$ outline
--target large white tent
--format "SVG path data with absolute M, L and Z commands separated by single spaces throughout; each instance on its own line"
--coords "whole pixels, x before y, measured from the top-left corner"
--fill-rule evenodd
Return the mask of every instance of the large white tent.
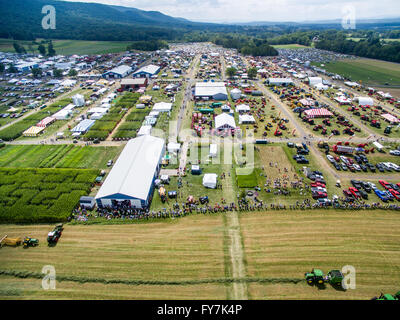
M 170 112 L 172 108 L 172 103 L 160 102 L 155 104 L 154 105 L 152 111 L 165 112 Z
M 207 188 L 215 189 L 217 185 L 217 174 L 205 174 L 203 178 L 203 186 Z
M 125 147 L 100 189 L 96 196 L 96 200 L 99 207 L 111 207 L 123 201 L 133 207 L 138 208 L 148 207 L 150 205 L 152 193 L 154 189 L 154 182 L 160 171 L 161 163 L 165 150 L 165 143 L 163 139 L 150 136 L 144 136 L 130 140 Z
M 374 102 L 372 98 L 368 97 L 355 97 L 357 98 L 353 99 L 359 103 L 359 105 L 364 106 L 373 106 L 374 104 Z
M 195 88 L 195 97 L 198 98 L 205 98 L 217 100 L 226 100 L 228 99 L 228 95 L 226 87 L 224 82 L 197 82 Z
M 223 113 L 215 117 L 215 128 L 218 130 L 230 129 L 234 129 L 236 128 L 236 124 L 233 116 L 229 115 L 225 113 Z

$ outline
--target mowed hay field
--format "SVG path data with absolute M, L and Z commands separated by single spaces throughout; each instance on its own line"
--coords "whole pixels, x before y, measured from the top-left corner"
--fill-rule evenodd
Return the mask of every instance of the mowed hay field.
M 363 59 L 337 61 L 325 64 L 323 68 L 330 72 L 342 75 L 342 76 L 350 78 L 354 81 L 363 81 L 364 84 L 373 85 L 383 85 L 387 83 L 392 86 L 400 86 L 400 64 L 377 60 L 361 58 Z M 320 62 L 314 65 L 320 66 Z
M 241 228 L 246 258 L 247 276 L 252 277 L 295 278 L 303 278 L 305 272 L 310 271 L 313 267 L 322 269 L 326 273 L 333 269 L 340 269 L 347 264 L 356 267 L 356 289 L 345 292 L 336 290 L 328 284 L 324 290 L 308 286 L 304 281 L 297 284 L 275 284 L 271 285 L 255 284 L 249 284 L 249 294 L 252 299 L 370 299 L 381 292 L 394 293 L 399 290 L 400 276 L 400 236 L 395 226 L 400 223 L 400 214 L 382 211 L 370 212 L 360 212 L 334 213 L 330 210 L 310 213 L 283 213 L 243 214 L 240 218 Z
M 174 221 L 131 225 L 99 225 L 85 226 L 67 225 L 57 246 L 47 247 L 46 236 L 53 226 L 49 225 L 22 226 L 0 225 L 0 235 L 7 234 L 11 237 L 30 235 L 39 239 L 40 243 L 39 247 L 29 249 L 4 247 L 0 251 L 0 270 L 28 271 L 40 273 L 44 265 L 53 265 L 58 276 L 73 276 L 81 278 L 93 278 L 127 280 L 172 281 L 224 278 L 224 250 L 223 246 L 224 232 L 222 216 L 193 216 Z M 165 285 L 137 285 L 67 282 L 57 282 L 58 290 L 50 293 L 40 288 L 41 279 L 11 279 L 7 276 L 0 276 L 0 299 L 10 291 L 10 283 L 18 283 L 20 298 L 73 298 L 86 299 L 101 298 L 156 299 L 198 299 L 210 297 L 226 299 L 226 289 L 224 284 L 209 284 L 173 286 Z M 16 298 L 9 292 L 10 298 Z
M 43 265 L 54 265 L 59 278 L 74 277 L 57 282 L 57 290 L 41 290 L 41 278 L 30 277 L 23 279 L 7 275 L 0 275 L 0 299 L 228 299 L 232 296 L 230 283 L 223 280 L 230 276 L 231 260 L 229 253 L 226 222 L 222 215 L 193 215 L 175 221 L 130 225 L 67 225 L 58 245 L 52 248 L 47 247 L 46 234 L 53 227 L 49 225 L 23 226 L 0 225 L 0 235 L 7 234 L 11 237 L 29 235 L 40 238 L 40 247 L 26 249 L 5 247 L 0 250 L 0 271 L 29 271 L 40 275 Z M 369 299 L 383 292 L 394 293 L 399 290 L 400 276 L 400 236 L 395 227 L 400 221 L 400 214 L 382 211 L 336 213 L 324 210 L 311 213 L 299 212 L 282 213 L 276 212 L 259 212 L 240 214 L 240 226 L 244 250 L 245 276 L 254 280 L 247 284 L 249 299 Z M 325 272 L 351 264 L 356 268 L 356 290 L 338 291 L 328 285 L 322 290 L 307 285 L 303 279 L 305 272 L 317 266 Z M 152 283 L 104 283 L 116 279 L 121 281 L 130 280 L 154 281 Z M 87 281 L 81 284 L 78 279 L 103 279 L 97 282 Z M 297 281 L 297 284 L 276 280 L 281 278 Z M 182 283 L 182 281 L 200 281 L 205 282 L 197 283 Z M 173 281 L 176 283 L 159 283 L 163 281 Z

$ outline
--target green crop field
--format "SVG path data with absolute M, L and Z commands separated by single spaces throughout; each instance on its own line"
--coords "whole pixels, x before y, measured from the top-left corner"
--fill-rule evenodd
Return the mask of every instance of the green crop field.
M 275 45 L 271 46 L 274 47 L 276 49 L 296 49 L 311 48 L 303 45 L 297 44 L 286 44 L 284 45 Z
M 94 147 L 88 146 L 82 147 L 78 147 L 70 145 L 9 145 L 0 149 L 0 167 L 21 168 L 53 168 L 98 169 L 106 168 L 107 161 L 111 159 L 115 160 L 121 149 L 120 147 Z
M 51 225 L 20 226 L 12 225 L 0 225 L 0 234 L 7 234 L 12 237 L 29 235 L 39 239 L 40 247 L 27 249 L 3 247 L 0 251 L 0 299 L 231 299 L 232 293 L 230 266 L 228 226 L 224 215 L 192 215 L 184 218 L 151 223 L 124 225 L 66 225 L 62 236 L 56 247 L 50 248 L 46 245 L 46 233 L 52 229 Z M 311 212 L 258 212 L 241 214 L 239 220 L 244 249 L 245 273 L 249 299 L 369 299 L 383 292 L 394 293 L 398 291 L 400 254 L 400 236 L 392 226 L 400 222 L 400 216 L 394 212 L 372 211 L 359 213 L 349 212 L 334 212 L 322 210 Z M 340 269 L 347 264 L 356 268 L 356 290 L 338 291 L 328 285 L 322 290 L 308 286 L 303 278 L 305 272 L 315 267 L 321 268 L 325 273 L 332 269 Z M 41 268 L 50 262 L 56 268 L 57 290 L 41 290 Z
M 353 81 L 361 81 L 365 84 L 374 85 L 384 85 L 387 83 L 392 86 L 396 86 L 400 85 L 400 64 L 370 59 L 357 59 L 355 60 L 345 60 L 327 63 L 326 62 L 323 68 L 330 72 L 338 74 L 351 79 Z M 321 63 L 312 63 L 315 65 L 320 67 Z
M 80 197 L 89 194 L 94 180 L 99 172 L 95 170 L 50 169 L 20 169 L 0 168 L 0 203 L 1 209 L 0 218 L 0 222 L 29 222 L 27 223 L 58 221 L 64 221 L 71 213 L 74 208 L 78 203 Z
M 53 40 L 53 44 L 57 54 L 66 55 L 72 55 L 76 54 L 81 55 L 92 55 L 97 54 L 116 53 L 125 51 L 130 42 L 112 41 L 92 41 L 70 40 Z M 0 39 L 0 51 L 5 52 L 15 52 L 13 45 L 14 41 L 9 39 Z M 28 52 L 30 51 L 28 46 L 33 42 L 29 41 L 16 41 L 20 44 L 23 45 Z M 35 53 L 39 53 L 37 49 L 38 45 L 31 45 L 35 49 Z

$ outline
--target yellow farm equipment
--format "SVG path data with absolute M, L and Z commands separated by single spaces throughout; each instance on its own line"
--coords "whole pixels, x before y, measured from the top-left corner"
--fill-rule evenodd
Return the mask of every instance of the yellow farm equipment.
M 14 247 L 19 246 L 23 243 L 22 238 L 19 237 L 15 238 L 9 238 L 6 234 L 4 237 L 0 239 L 0 247 L 5 246 L 12 246 Z

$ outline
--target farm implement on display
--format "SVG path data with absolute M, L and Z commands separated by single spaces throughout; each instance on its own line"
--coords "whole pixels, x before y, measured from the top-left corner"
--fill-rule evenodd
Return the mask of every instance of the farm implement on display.
M 393 295 L 391 294 L 386 294 L 380 293 L 382 294 L 378 297 L 375 297 L 371 299 L 373 300 L 377 300 L 381 301 L 385 300 L 392 301 L 400 301 L 400 291 L 397 292 L 397 293 Z
M 328 283 L 334 286 L 342 286 L 342 282 L 344 278 L 344 277 L 341 271 L 337 270 L 332 270 L 326 275 L 324 275 L 323 271 L 319 269 L 313 268 L 311 272 L 309 272 L 305 273 L 305 278 L 308 284 L 311 285 L 325 285 L 323 284 Z
M 63 224 L 57 224 L 54 229 L 50 232 L 48 234 L 47 240 L 49 245 L 53 245 L 57 243 L 62 234 L 63 229 Z
M 23 243 L 24 248 L 33 247 L 40 245 L 39 244 L 39 240 L 34 238 L 29 237 L 25 237 Z

